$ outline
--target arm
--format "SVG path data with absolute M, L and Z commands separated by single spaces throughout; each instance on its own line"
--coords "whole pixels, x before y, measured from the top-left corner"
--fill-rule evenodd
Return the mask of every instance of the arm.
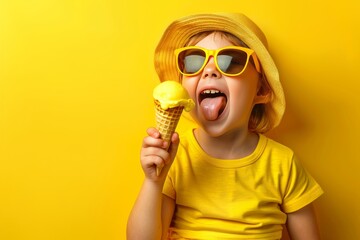
M 167 235 L 168 231 L 173 215 L 175 208 L 175 200 L 165 195 L 163 195 L 162 208 L 162 239 L 167 239 Z
M 312 204 L 310 204 L 297 211 L 288 214 L 287 227 L 290 237 L 291 240 L 319 240 L 320 238 L 317 226 L 316 219 Z
M 172 138 L 172 143 L 169 149 L 169 152 L 166 151 L 167 143 L 160 139 L 160 133 L 155 129 L 151 127 L 148 131 L 148 136 L 144 138 L 141 153 L 141 164 L 145 174 L 145 178 L 138 197 L 130 214 L 127 227 L 127 240 L 135 239 L 138 240 L 144 239 L 149 240 L 161 240 L 163 233 L 167 232 L 173 213 L 175 206 L 174 200 L 162 194 L 162 190 L 166 177 L 168 171 L 175 156 L 179 142 L 178 134 L 174 134 Z M 156 174 L 156 166 L 164 166 L 159 177 Z

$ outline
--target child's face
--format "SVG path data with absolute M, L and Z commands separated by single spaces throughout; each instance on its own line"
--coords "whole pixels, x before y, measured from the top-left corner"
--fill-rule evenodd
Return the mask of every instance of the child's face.
M 202 72 L 194 76 L 183 76 L 182 83 L 196 103 L 195 107 L 191 114 L 195 121 L 210 135 L 215 137 L 230 133 L 234 131 L 247 131 L 249 118 L 254 104 L 260 103 L 261 99 L 257 94 L 259 83 L 259 74 L 252 64 L 248 64 L 244 72 L 240 75 L 231 77 L 221 74 L 216 67 L 212 56 Z M 220 48 L 234 45 L 229 41 L 222 37 L 217 33 L 212 33 L 199 42 L 195 45 L 201 47 L 214 50 Z M 211 92 L 216 93 L 211 95 Z

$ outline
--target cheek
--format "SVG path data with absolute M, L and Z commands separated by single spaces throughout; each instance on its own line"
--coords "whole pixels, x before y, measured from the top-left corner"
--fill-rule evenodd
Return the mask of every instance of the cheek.
M 195 101 L 196 99 L 196 95 L 197 81 L 193 78 L 183 77 L 182 82 L 183 87 L 186 89 L 190 97 Z
M 255 81 L 251 83 L 246 80 L 240 80 L 235 84 L 229 85 L 230 95 L 230 104 L 236 107 L 236 106 L 243 105 L 248 105 L 248 107 L 252 107 L 257 91 L 257 82 Z

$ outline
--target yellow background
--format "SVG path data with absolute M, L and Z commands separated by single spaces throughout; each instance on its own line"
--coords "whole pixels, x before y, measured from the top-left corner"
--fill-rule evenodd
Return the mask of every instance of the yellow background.
M 325 190 L 325 194 L 315 203 L 323 238 L 331 240 L 352 240 L 360 238 L 359 177 L 360 95 L 360 27 L 359 6 L 356 0 L 328 1 L 305 0 L 301 1 L 275 0 L 271 1 L 195 0 L 174 1 L 71 0 L 0 0 L 0 240 L 107 240 L 124 239 L 127 217 L 138 192 L 143 175 L 139 162 L 139 151 L 146 128 L 154 124 L 151 94 L 153 88 L 158 82 L 153 66 L 153 51 L 164 29 L 173 19 L 193 12 L 224 11 L 243 11 L 262 28 L 268 37 L 271 52 L 279 68 L 287 99 L 287 110 L 281 126 L 269 134 L 275 139 L 293 148 L 304 164 Z M 182 120 L 178 130 L 190 126 L 189 122 Z

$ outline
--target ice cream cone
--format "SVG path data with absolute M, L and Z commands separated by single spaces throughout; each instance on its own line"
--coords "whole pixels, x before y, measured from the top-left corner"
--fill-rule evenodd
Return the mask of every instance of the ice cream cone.
M 166 110 L 162 109 L 160 103 L 156 100 L 155 99 L 156 120 L 156 127 L 160 133 L 162 139 L 168 142 L 170 142 L 172 134 L 174 133 L 179 120 L 181 116 L 182 112 L 184 108 L 183 106 L 179 106 L 171 108 L 166 109 Z
M 171 138 L 172 134 L 174 133 L 182 113 L 184 106 L 179 106 L 171 108 L 164 110 L 161 106 L 159 101 L 155 100 L 156 123 L 156 127 L 160 133 L 161 137 L 164 141 L 169 142 L 168 147 L 170 146 Z M 157 167 L 157 175 L 160 175 L 162 168 L 163 167 Z
M 174 133 L 180 118 L 183 110 L 190 111 L 195 105 L 193 101 L 186 90 L 179 82 L 173 81 L 166 81 L 161 83 L 154 88 L 153 95 L 155 103 L 156 117 L 156 126 L 160 134 L 162 139 L 169 143 L 168 146 L 170 146 L 172 134 Z M 163 166 L 157 166 L 157 175 L 159 176 Z

